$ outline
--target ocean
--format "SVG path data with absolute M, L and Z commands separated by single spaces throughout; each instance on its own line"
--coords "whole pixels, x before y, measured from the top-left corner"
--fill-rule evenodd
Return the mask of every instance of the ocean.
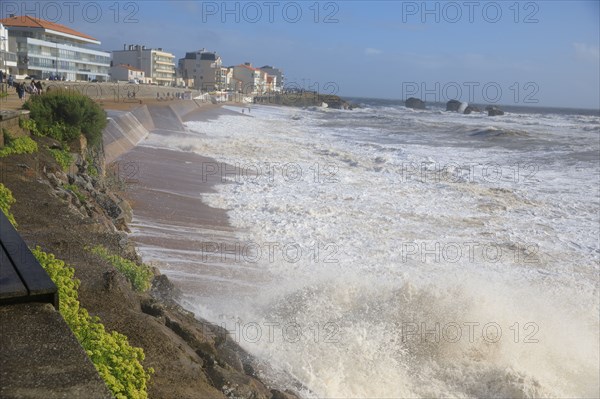
M 321 108 L 305 109 L 250 105 L 250 110 L 227 105 L 219 116 L 186 123 L 187 131 L 152 133 L 139 147 L 168 154 L 173 166 L 167 178 L 146 174 L 147 181 L 156 180 L 156 187 L 146 184 L 143 197 L 157 209 L 169 209 L 168 216 L 158 221 L 134 206 L 133 237 L 144 260 L 156 264 L 184 291 L 184 307 L 230 331 L 230 336 L 259 360 L 258 374 L 275 385 L 294 389 L 307 398 L 531 397 L 600 397 L 599 366 L 599 307 L 600 114 L 583 110 L 510 108 L 505 116 L 465 115 L 445 111 L 442 104 L 423 111 L 404 108 L 402 101 L 354 99 L 362 108 L 346 111 Z M 204 209 L 189 203 L 201 199 Z

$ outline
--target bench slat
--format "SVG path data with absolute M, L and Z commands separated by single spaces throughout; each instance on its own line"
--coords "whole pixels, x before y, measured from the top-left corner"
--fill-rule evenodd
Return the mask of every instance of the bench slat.
M 3 299 L 13 298 L 27 295 L 27 290 L 14 268 L 14 266 L 6 254 L 3 248 L 0 245 L 0 300 Z
M 57 288 L 46 272 L 41 266 L 17 232 L 7 219 L 3 212 L 0 211 L 0 241 L 4 256 L 3 260 L 12 264 L 17 275 L 26 289 L 24 296 L 40 297 L 51 297 L 57 295 Z

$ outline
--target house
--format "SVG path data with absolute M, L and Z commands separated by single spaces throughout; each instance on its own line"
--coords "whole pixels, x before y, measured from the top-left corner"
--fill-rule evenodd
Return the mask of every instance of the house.
M 209 52 L 203 49 L 193 52 L 187 52 L 185 57 L 179 60 L 180 75 L 184 81 L 188 86 L 205 92 L 223 90 L 227 89 L 227 77 L 223 75 L 222 61 L 220 56 L 215 52 Z
M 110 68 L 110 72 L 111 80 L 116 81 L 136 81 L 140 83 L 146 83 L 145 72 L 142 70 L 126 64 L 119 64 Z
M 116 50 L 112 52 L 113 65 L 118 65 L 122 64 L 132 66 L 143 71 L 147 82 L 163 86 L 171 86 L 175 85 L 176 73 L 174 60 L 176 56 L 160 48 L 154 49 L 141 45 L 124 45 L 123 50 Z
M 8 32 L 8 44 L 10 49 L 16 53 L 16 65 L 12 67 L 16 75 L 30 75 L 41 79 L 59 77 L 68 80 L 90 80 L 107 81 L 110 64 L 110 53 L 91 48 L 100 45 L 100 41 L 88 35 L 56 23 L 29 16 L 16 16 L 12 15 L 0 21 L 0 22 Z M 10 52 L 3 61 L 12 62 Z

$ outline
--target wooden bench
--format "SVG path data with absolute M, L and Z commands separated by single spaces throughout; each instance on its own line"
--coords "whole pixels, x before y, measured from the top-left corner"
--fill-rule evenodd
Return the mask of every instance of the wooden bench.
M 56 286 L 34 256 L 2 211 L 0 212 L 0 305 L 28 302 L 38 302 L 51 303 L 58 311 L 58 291 Z

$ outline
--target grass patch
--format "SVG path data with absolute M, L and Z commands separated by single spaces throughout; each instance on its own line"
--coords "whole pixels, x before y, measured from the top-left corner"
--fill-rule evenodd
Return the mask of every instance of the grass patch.
M 154 275 L 151 268 L 148 265 L 144 264 L 139 265 L 134 262 L 119 256 L 110 253 L 107 248 L 99 245 L 90 249 L 90 252 L 99 256 L 110 263 L 116 269 L 123 273 L 130 282 L 136 291 L 143 292 L 149 289 Z
M 134 347 L 130 345 L 126 336 L 117 332 L 107 332 L 99 318 L 90 316 L 86 309 L 80 306 L 78 298 L 78 289 L 80 285 L 80 281 L 74 277 L 74 269 L 67 266 L 62 260 L 56 259 L 54 255 L 44 252 L 37 246 L 32 252 L 57 286 L 59 291 L 59 311 L 92 361 L 98 372 L 116 399 L 147 399 L 147 385 L 151 375 L 154 372 L 152 368 L 144 369 L 141 363 L 144 359 L 145 355 L 142 348 Z

